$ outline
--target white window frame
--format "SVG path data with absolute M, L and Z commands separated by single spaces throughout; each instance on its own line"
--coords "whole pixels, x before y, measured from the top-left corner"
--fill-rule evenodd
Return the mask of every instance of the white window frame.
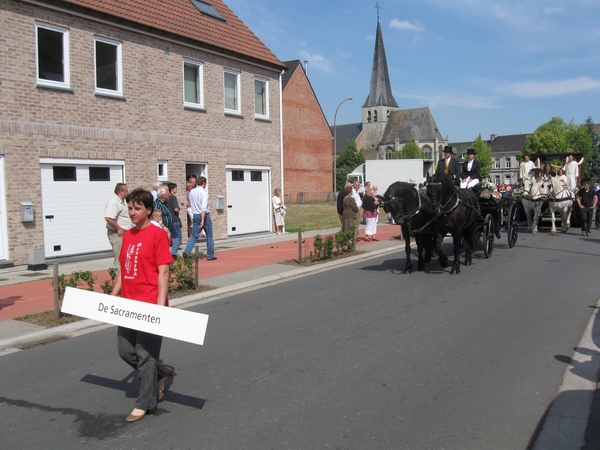
M 512 178 L 508 175 L 505 175 L 504 182 L 505 185 L 509 185 L 512 184 L 511 179 Z
M 204 109 L 203 84 L 203 69 L 204 63 L 184 58 L 182 66 L 183 88 L 183 103 L 186 108 Z M 197 76 L 196 81 L 198 102 L 197 103 L 186 101 L 185 70 L 186 66 L 194 66 L 197 70 Z
M 122 57 L 122 42 L 98 36 L 94 36 L 94 78 L 95 94 L 122 97 L 123 95 L 123 80 Z M 100 88 L 96 85 L 97 81 L 97 67 L 96 46 L 97 42 L 101 42 L 107 44 L 115 46 L 117 50 L 116 54 L 117 86 L 116 90 Z
M 70 61 L 69 30 L 65 28 L 43 23 L 35 22 L 35 36 L 36 58 L 36 84 L 40 86 L 66 89 L 70 89 Z M 40 78 L 40 67 L 38 41 L 39 43 L 38 30 L 41 28 L 49 30 L 63 34 L 63 74 L 64 80 L 62 82 Z
M 157 180 L 160 181 L 167 181 L 168 179 L 168 161 L 164 160 L 158 160 L 157 163 Z M 160 176 L 161 165 L 162 167 L 163 174 L 161 175 Z
M 500 185 L 500 176 L 496 175 L 494 178 L 494 184 L 498 185 L 499 183 Z
M 269 80 L 264 78 L 259 77 L 255 77 L 254 82 L 254 89 L 255 117 L 261 119 L 269 119 Z M 257 110 L 256 95 L 257 97 L 256 91 L 257 83 L 262 83 L 264 86 L 264 99 L 263 97 L 265 113 L 258 112 Z
M 510 169 L 511 167 L 511 162 L 510 157 L 507 157 L 505 161 L 505 167 L 506 169 Z
M 239 72 L 227 69 L 224 69 L 223 85 L 224 93 L 224 109 L 225 113 L 232 114 L 241 115 L 241 73 Z M 235 109 L 227 108 L 227 88 L 225 84 L 225 75 L 232 75 L 236 77 L 236 84 L 235 88 L 236 100 L 237 104 Z
M 496 169 L 500 169 L 501 167 L 501 163 L 500 158 L 495 158 L 494 161 L 494 168 Z

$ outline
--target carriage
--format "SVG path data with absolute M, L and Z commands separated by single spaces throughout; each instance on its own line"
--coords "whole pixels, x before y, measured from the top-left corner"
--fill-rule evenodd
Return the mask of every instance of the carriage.
M 478 229 L 482 239 L 484 255 L 490 257 L 493 247 L 495 237 L 500 238 L 500 229 L 506 229 L 509 248 L 513 248 L 518 238 L 520 213 L 518 205 L 513 191 L 498 193 L 486 188 L 485 183 L 479 194 L 479 216 L 477 221 Z

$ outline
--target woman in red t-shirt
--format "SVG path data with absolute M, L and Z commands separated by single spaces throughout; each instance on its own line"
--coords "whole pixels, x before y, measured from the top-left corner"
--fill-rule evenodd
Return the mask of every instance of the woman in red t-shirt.
M 150 192 L 142 189 L 134 189 L 126 198 L 129 215 L 135 227 L 127 231 L 123 236 L 122 246 L 119 259 L 120 271 L 112 291 L 111 295 L 160 305 L 168 306 L 167 294 L 169 274 L 169 265 L 172 260 L 167 234 L 156 226 L 152 226 L 150 218 L 153 210 L 153 198 Z M 158 401 L 162 399 L 167 388 L 168 378 L 173 376 L 173 370 L 158 363 L 162 341 L 162 336 L 152 334 L 123 327 L 118 327 L 118 335 L 117 346 L 120 357 L 138 372 L 139 394 L 133 410 L 126 419 L 127 422 L 134 422 L 142 419 L 150 411 L 156 410 Z

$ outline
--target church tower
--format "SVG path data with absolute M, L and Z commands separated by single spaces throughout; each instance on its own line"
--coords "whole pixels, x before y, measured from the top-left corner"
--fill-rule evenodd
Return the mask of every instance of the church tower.
M 386 57 L 378 12 L 377 28 L 371 78 L 369 95 L 362 108 L 362 122 L 365 138 L 365 159 L 377 159 L 379 142 L 380 142 L 387 124 L 390 113 L 391 112 L 399 109 L 397 104 L 392 94 Z

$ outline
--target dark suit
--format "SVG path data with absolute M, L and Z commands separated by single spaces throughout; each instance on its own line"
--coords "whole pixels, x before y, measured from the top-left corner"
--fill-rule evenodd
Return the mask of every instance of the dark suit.
M 450 177 L 457 179 L 461 172 L 461 166 L 459 161 L 455 157 L 451 157 L 449 161 L 448 174 Z M 441 159 L 438 163 L 437 169 L 434 175 L 438 176 L 446 172 L 443 170 L 445 169 L 446 159 Z
M 477 179 L 481 182 L 481 174 L 480 176 L 481 169 L 481 165 L 479 161 L 473 160 L 470 172 L 468 169 L 468 165 L 469 161 L 467 160 L 462 163 L 462 168 L 461 179 L 464 179 L 468 177 L 472 179 Z

